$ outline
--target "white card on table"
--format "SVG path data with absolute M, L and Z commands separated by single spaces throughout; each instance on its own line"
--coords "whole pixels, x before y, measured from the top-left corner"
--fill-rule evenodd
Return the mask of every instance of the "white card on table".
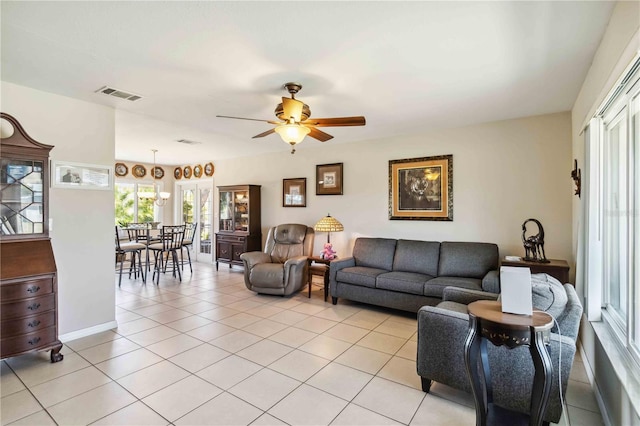
M 502 312 L 525 315 L 532 315 L 532 296 L 531 273 L 530 268 L 518 267 L 502 266 L 500 270 Z

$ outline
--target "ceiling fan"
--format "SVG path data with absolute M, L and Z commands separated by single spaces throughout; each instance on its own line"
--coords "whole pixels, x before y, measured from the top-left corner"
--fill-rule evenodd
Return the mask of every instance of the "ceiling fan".
M 266 122 L 277 126 L 276 127 L 252 137 L 259 138 L 267 136 L 275 132 L 279 134 L 283 141 L 291 145 L 292 149 L 291 154 L 295 153 L 295 145 L 301 142 L 307 135 L 322 142 L 330 140 L 334 137 L 318 129 L 318 127 L 362 126 L 366 124 L 365 117 L 361 116 L 328 118 L 310 118 L 311 114 L 309 106 L 294 98 L 296 94 L 302 89 L 302 84 L 290 82 L 283 85 L 291 95 L 291 98 L 282 97 L 282 103 L 279 103 L 274 111 L 276 117 L 282 121 L 266 120 L 218 115 L 216 117 Z

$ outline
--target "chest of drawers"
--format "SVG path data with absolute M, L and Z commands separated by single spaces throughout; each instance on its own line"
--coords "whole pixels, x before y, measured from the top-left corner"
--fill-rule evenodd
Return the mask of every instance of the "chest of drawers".
M 49 239 L 12 242 L 2 242 L 0 249 L 1 262 L 0 283 L 0 359 L 38 350 L 51 350 L 51 362 L 61 361 L 63 356 L 59 353 L 62 345 L 58 338 L 57 305 L 57 283 L 56 268 Z

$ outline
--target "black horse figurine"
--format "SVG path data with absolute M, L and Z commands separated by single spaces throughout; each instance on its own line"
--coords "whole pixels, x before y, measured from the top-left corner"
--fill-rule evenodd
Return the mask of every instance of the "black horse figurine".
M 529 218 L 522 225 L 522 239 L 525 250 L 525 256 L 524 260 L 543 263 L 549 263 L 549 260 L 546 259 L 546 255 L 544 249 L 544 230 L 542 225 L 537 219 Z M 527 230 L 526 225 L 530 222 L 534 222 L 538 228 L 538 234 L 527 237 L 526 234 Z

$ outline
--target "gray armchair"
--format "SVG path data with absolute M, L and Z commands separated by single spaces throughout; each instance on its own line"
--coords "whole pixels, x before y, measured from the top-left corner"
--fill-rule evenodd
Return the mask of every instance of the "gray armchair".
M 299 290 L 306 284 L 308 275 L 308 265 L 307 258 L 312 254 L 314 239 L 314 232 L 313 228 L 300 224 L 283 224 L 270 229 L 267 236 L 264 252 L 250 252 L 244 253 L 240 256 L 244 265 L 244 278 L 247 288 L 258 293 L 280 295 L 289 295 Z
M 418 335 L 417 372 L 421 376 L 423 391 L 428 392 L 433 380 L 470 393 L 471 389 L 464 362 L 464 346 L 469 324 L 466 304 L 476 300 L 497 300 L 498 294 L 448 287 L 444 290 L 443 301 L 436 306 L 425 306 L 418 311 Z M 573 286 L 569 284 L 561 285 L 557 280 L 544 274 L 532 275 L 534 308 L 548 312 L 556 318 L 561 333 L 556 324 L 552 329 L 548 348 L 553 367 L 553 375 L 549 400 L 543 421 L 558 423 L 562 410 L 558 389 L 558 374 L 560 374 L 562 392 L 565 393 L 576 350 L 576 342 L 582 310 L 581 304 Z M 533 363 L 527 347 L 508 349 L 504 346 L 496 347 L 488 342 L 487 347 L 493 390 L 493 402 L 501 407 L 528 414 L 534 373 Z M 562 354 L 562 367 L 558 366 L 560 350 Z

